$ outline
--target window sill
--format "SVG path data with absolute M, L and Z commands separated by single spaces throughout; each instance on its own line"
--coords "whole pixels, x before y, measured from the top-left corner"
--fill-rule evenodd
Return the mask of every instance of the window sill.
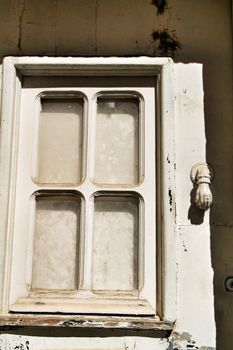
M 126 316 L 128 317 L 116 316 L 99 316 L 95 315 L 83 316 L 61 315 L 57 316 L 47 315 L 32 315 L 19 314 L 0 317 L 0 330 L 4 330 L 14 329 L 20 327 L 45 327 L 86 329 L 93 330 L 102 329 L 109 330 L 107 329 L 117 330 L 134 331 L 138 332 L 151 331 L 160 333 L 160 336 L 168 336 L 173 329 L 174 323 L 169 321 L 160 321 L 154 317 L 134 317 Z

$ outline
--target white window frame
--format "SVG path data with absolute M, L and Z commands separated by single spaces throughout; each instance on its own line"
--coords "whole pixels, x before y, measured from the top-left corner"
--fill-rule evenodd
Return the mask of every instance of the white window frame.
M 2 198 L 1 211 L 2 222 L 4 223 L 2 235 L 6 234 L 7 246 L 2 315 L 9 315 L 9 300 L 8 289 L 10 281 L 12 245 L 12 231 L 13 225 L 11 212 L 14 208 L 15 201 L 14 197 L 16 180 L 17 140 L 19 117 L 19 105 L 22 86 L 21 77 L 25 75 L 35 75 L 40 76 L 53 75 L 68 76 L 72 75 L 83 76 L 107 76 L 155 76 L 157 83 L 157 118 L 156 122 L 158 131 L 157 156 L 158 165 L 157 170 L 157 196 L 155 200 L 157 204 L 157 223 L 156 227 L 157 245 L 157 305 L 156 316 L 163 320 L 175 321 L 176 315 L 176 248 L 175 225 L 175 188 L 174 179 L 175 175 L 174 162 L 174 120 L 175 114 L 173 81 L 174 77 L 172 60 L 167 58 L 66 58 L 8 57 L 4 59 L 3 68 L 2 122 L 1 153 L 1 194 Z

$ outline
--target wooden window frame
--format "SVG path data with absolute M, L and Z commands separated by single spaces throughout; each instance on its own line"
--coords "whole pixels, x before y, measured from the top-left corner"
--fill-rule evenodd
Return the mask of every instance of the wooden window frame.
M 4 287 L 2 306 L 2 313 L 9 321 L 15 317 L 9 313 L 7 285 L 9 287 L 11 253 L 12 249 L 12 217 L 8 211 L 14 207 L 14 200 L 13 196 L 16 180 L 15 176 L 17 153 L 16 143 L 17 138 L 19 117 L 19 106 L 22 76 L 46 76 L 50 75 L 65 76 L 73 75 L 78 76 L 154 76 L 156 82 L 157 118 L 156 122 L 158 133 L 157 160 L 158 164 L 157 171 L 157 196 L 156 200 L 157 206 L 157 223 L 156 227 L 157 251 L 157 316 L 149 318 L 159 325 L 174 322 L 176 315 L 176 246 L 174 210 L 175 205 L 174 200 L 175 188 L 174 179 L 175 175 L 174 164 L 174 121 L 175 111 L 174 104 L 173 63 L 171 59 L 165 58 L 66 58 L 8 57 L 4 59 L 3 68 L 2 122 L 3 122 L 1 144 L 1 174 L 2 182 L 1 187 L 2 203 L 1 207 L 2 227 L 2 236 L 6 234 L 7 246 Z M 38 325 L 44 324 L 38 320 Z M 148 320 L 148 328 L 151 323 Z

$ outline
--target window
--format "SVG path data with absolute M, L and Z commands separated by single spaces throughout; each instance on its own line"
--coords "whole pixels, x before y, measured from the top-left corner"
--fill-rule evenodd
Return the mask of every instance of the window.
M 12 95 L 10 107 L 14 106 L 14 116 L 9 127 L 13 143 L 8 155 L 11 160 L 7 213 L 8 244 L 5 285 L 4 308 L 7 313 L 16 312 L 135 315 L 161 317 L 166 307 L 166 295 L 163 291 L 167 282 L 167 277 L 163 277 L 163 271 L 172 271 L 172 266 L 164 261 L 168 246 L 174 243 L 172 235 L 168 244 L 165 238 L 173 228 L 173 220 L 164 198 L 163 188 L 167 181 L 172 190 L 172 175 L 166 171 L 170 163 L 164 161 L 164 153 L 172 146 L 172 142 L 166 143 L 166 139 L 172 140 L 172 111 L 170 90 L 163 90 L 169 60 L 148 60 L 149 65 L 142 60 L 115 61 L 97 59 L 97 64 L 91 59 L 82 64 L 76 58 L 72 62 L 60 59 L 47 63 L 41 59 L 25 61 L 19 58 L 5 60 L 5 71 L 10 65 L 16 95 Z M 161 110 L 166 103 L 167 120 L 161 120 Z M 169 285 L 172 289 L 175 278 L 170 275 Z

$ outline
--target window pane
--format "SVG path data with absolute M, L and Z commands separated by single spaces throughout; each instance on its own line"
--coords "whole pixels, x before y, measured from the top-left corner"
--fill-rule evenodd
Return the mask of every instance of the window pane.
M 78 196 L 72 195 L 44 195 L 36 197 L 36 210 L 34 235 L 33 254 L 32 289 L 51 289 L 55 290 L 60 289 L 73 289 L 77 288 L 78 249 L 80 230 L 80 210 L 81 200 Z
M 44 183 L 53 184 L 77 184 L 81 182 L 82 170 L 82 144 L 83 104 L 83 99 L 57 99 L 42 99 L 41 102 L 42 107 L 40 115 L 39 132 L 38 157 L 38 177 L 37 181 L 42 184 Z
M 138 207 L 139 205 L 137 197 L 109 196 L 99 196 L 95 198 L 94 209 L 94 235 L 93 258 L 93 290 L 109 290 L 128 291 L 137 289 L 138 287 L 138 226 Z
M 137 184 L 139 180 L 139 100 L 135 98 L 116 98 L 98 98 L 97 103 L 96 134 L 95 157 L 95 169 L 94 182 L 98 184 Z

